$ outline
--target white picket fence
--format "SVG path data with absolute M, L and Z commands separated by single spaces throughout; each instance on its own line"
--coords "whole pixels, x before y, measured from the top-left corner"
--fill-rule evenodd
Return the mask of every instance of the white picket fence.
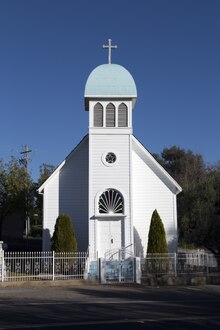
M 84 252 L 63 253 L 47 252 L 6 252 L 2 251 L 0 258 L 0 271 L 1 281 L 14 281 L 43 280 L 78 279 L 83 279 L 86 271 L 86 262 L 88 258 L 88 253 Z
M 210 253 L 199 252 L 183 252 L 179 253 L 159 254 L 148 254 L 145 259 L 143 257 L 141 262 L 142 268 L 142 277 L 146 277 L 150 275 L 167 275 L 177 277 L 177 276 L 195 274 L 199 275 L 199 274 L 208 276 L 214 273 L 220 273 L 220 257 L 217 257 Z
M 99 263 L 97 256 L 90 257 L 88 252 L 63 253 L 47 252 L 7 252 L 0 250 L 0 281 L 18 281 L 49 280 L 84 279 L 98 279 L 101 273 Z M 220 275 L 220 256 L 218 261 L 218 258 L 212 254 L 202 252 L 184 253 L 156 254 L 148 254 L 147 257 L 140 260 L 141 266 L 140 276 L 144 279 L 144 277 L 165 275 L 177 277 L 177 276 L 194 274 L 199 275 L 204 275 L 208 276 L 214 273 Z M 131 265 L 127 262 L 132 258 L 125 258 L 121 252 L 121 258 L 116 258 L 114 253 L 115 260 L 113 259 L 114 265 L 109 266 L 109 260 L 105 259 L 105 265 L 106 279 L 113 277 L 112 272 L 121 274 L 123 275 Z M 111 276 L 108 274 L 111 270 Z M 118 259 L 120 262 L 116 263 Z

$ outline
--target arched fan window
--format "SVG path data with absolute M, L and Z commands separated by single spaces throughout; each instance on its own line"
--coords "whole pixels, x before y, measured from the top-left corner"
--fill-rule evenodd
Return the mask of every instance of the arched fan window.
M 118 127 L 127 127 L 128 125 L 128 111 L 127 106 L 123 103 L 121 103 L 118 108 Z
M 106 127 L 115 127 L 115 106 L 111 103 L 109 103 L 106 108 Z
M 96 103 L 98 104 L 95 104 L 94 109 L 94 127 L 103 127 L 103 107 L 100 103 Z
M 99 196 L 98 207 L 99 213 L 104 214 L 122 214 L 124 210 L 124 204 L 122 195 L 116 190 L 112 189 L 107 189 L 106 191 L 102 193 L 100 197 Z

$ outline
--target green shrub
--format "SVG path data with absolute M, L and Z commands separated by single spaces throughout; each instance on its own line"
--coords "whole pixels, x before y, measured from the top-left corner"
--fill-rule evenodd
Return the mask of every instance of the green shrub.
M 167 254 L 168 252 L 168 248 L 166 240 L 166 235 L 164 227 L 161 219 L 157 211 L 158 210 L 155 210 L 152 215 L 150 227 L 148 237 L 148 241 L 147 254 L 150 253 L 163 253 Z
M 34 237 L 42 237 L 42 226 L 34 225 L 32 225 L 30 231 L 29 236 Z
M 60 215 L 59 215 L 56 221 L 55 228 L 51 241 L 51 250 L 55 251 L 56 252 L 72 252 L 77 251 L 77 244 L 73 228 L 71 219 L 68 215 L 62 214 Z
M 148 243 L 146 259 L 145 264 L 145 271 L 151 274 L 160 275 L 168 273 L 170 268 L 170 265 L 168 253 L 168 248 L 166 240 L 166 235 L 164 227 L 161 219 L 156 209 L 152 215 L 149 232 L 148 237 Z

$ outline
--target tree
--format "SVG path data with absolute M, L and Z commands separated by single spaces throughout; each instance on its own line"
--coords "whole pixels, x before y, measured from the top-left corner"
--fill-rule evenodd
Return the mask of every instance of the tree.
M 41 186 L 49 177 L 54 171 L 56 167 L 53 165 L 44 163 L 40 165 L 40 176 L 38 180 L 38 185 Z
M 205 228 L 204 243 L 203 243 L 205 247 L 215 254 L 220 255 L 220 165 L 215 166 L 208 169 L 207 182 L 208 180 L 207 186 L 209 190 L 209 195 L 206 195 L 206 198 L 209 199 L 211 207 L 208 211 L 208 216 L 205 223 L 206 224 Z M 219 263 L 220 261 L 219 257 L 218 259 Z
M 56 221 L 55 228 L 51 241 L 51 250 L 55 251 L 56 252 L 72 252 L 77 251 L 77 244 L 73 228 L 71 219 L 68 215 L 62 214 L 60 215 L 59 215 Z
M 50 175 L 54 170 L 55 166 L 47 164 L 42 164 L 40 167 L 40 177 L 38 183 L 34 183 L 31 178 L 26 172 L 24 167 L 18 158 L 12 157 L 8 163 L 4 163 L 4 161 L 0 159 L 0 239 L 2 239 L 2 230 L 4 221 L 6 221 L 7 217 L 11 215 L 15 215 L 17 217 L 17 221 L 24 221 L 25 224 L 25 218 L 29 216 L 32 224 L 34 218 L 37 214 L 38 223 L 41 224 L 42 222 L 42 196 L 38 194 L 37 189 Z
M 168 248 L 166 240 L 166 235 L 164 227 L 161 219 L 157 211 L 158 210 L 155 210 L 152 215 L 149 232 L 148 237 L 148 241 L 147 254 L 152 253 L 168 253 Z
M 187 150 L 187 151 L 176 146 L 172 146 L 171 148 L 164 148 L 161 155 L 154 155 L 157 160 L 166 170 L 180 185 L 184 187 L 184 190 L 190 188 L 194 187 L 205 178 L 206 174 L 206 167 L 203 158 L 200 154 L 194 154 L 191 150 Z
M 154 155 L 157 160 L 180 185 L 182 186 L 183 190 L 178 196 L 177 200 L 178 214 L 178 221 L 179 243 L 186 246 L 204 247 L 216 254 L 220 254 L 220 165 L 210 166 L 205 165 L 202 155 L 196 154 L 189 150 L 187 151 L 178 147 L 174 146 L 173 147 L 164 149 L 160 155 Z
M 21 218 L 21 215 L 25 220 L 25 214 L 27 203 L 25 196 L 26 188 L 32 186 L 32 181 L 30 177 L 26 175 L 25 171 L 23 167 L 16 158 L 12 157 L 8 163 L 4 163 L 1 159 L 0 162 L 0 238 L 2 238 L 2 226 L 4 222 L 8 215 L 15 213 Z M 31 201 L 30 199 L 28 205 L 31 207 Z M 29 198 L 31 199 L 30 195 Z

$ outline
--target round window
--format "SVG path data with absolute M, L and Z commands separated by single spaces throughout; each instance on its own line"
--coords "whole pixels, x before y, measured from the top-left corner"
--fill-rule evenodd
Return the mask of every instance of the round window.
M 110 153 L 107 153 L 105 157 L 105 161 L 109 164 L 111 164 L 115 163 L 116 159 L 116 155 L 112 152 L 108 152 Z

